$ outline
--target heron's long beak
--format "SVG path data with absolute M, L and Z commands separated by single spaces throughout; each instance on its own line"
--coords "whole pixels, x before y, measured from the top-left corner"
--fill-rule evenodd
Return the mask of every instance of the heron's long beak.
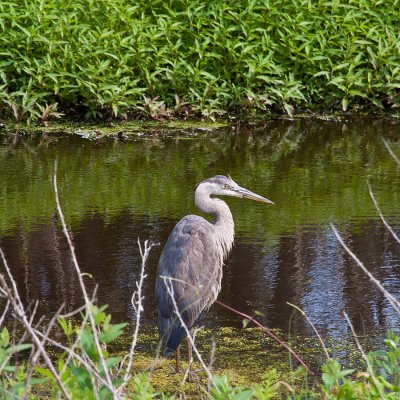
M 243 198 L 245 198 L 265 203 L 274 205 L 274 203 L 268 199 L 263 197 L 244 188 L 240 187 L 236 189 L 237 193 Z

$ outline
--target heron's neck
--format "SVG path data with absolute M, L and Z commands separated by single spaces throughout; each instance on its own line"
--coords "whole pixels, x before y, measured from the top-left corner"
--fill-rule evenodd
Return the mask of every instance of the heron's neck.
M 222 249 L 224 259 L 227 256 L 232 247 L 234 239 L 234 223 L 231 211 L 226 203 L 222 200 L 218 198 L 211 198 L 209 194 L 204 192 L 199 185 L 195 195 L 195 203 L 198 209 L 206 213 L 214 215 L 213 225 L 215 228 L 215 237 L 218 244 Z

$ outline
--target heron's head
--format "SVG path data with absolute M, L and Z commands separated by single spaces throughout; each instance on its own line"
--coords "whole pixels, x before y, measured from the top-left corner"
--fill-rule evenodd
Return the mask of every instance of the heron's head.
M 274 204 L 273 202 L 267 199 L 240 186 L 229 177 L 221 175 L 217 175 L 205 180 L 198 185 L 198 188 L 204 190 L 210 195 L 239 197 L 240 198 L 245 198 L 269 204 Z

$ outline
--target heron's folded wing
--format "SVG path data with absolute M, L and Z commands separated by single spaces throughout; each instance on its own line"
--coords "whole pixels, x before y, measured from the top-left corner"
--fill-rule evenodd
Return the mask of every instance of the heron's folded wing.
M 191 215 L 182 219 L 174 228 L 165 246 L 161 256 L 157 272 L 156 293 L 158 310 L 164 318 L 171 318 L 175 311 L 170 293 L 173 293 L 176 304 L 187 326 L 191 327 L 201 312 L 212 304 L 219 292 L 222 274 L 221 258 L 218 252 L 218 247 L 213 235 L 214 226 L 201 217 Z

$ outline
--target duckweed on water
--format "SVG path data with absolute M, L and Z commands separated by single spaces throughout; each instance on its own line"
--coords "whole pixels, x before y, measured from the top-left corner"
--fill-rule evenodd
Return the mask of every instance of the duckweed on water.
M 214 375 L 228 377 L 231 386 L 256 388 L 263 380 L 266 375 L 273 375 L 275 382 L 282 381 L 301 386 L 303 383 L 304 375 L 294 376 L 293 371 L 299 366 L 289 356 L 288 352 L 258 328 L 237 329 L 230 327 L 223 327 L 219 329 L 204 329 L 199 331 L 196 336 L 197 346 L 206 364 L 210 365 L 213 342 L 215 346 L 215 351 L 211 369 Z M 166 359 L 160 358 L 155 362 L 157 352 L 158 336 L 154 330 L 141 332 L 135 359 L 135 373 L 146 373 L 149 381 L 156 391 L 169 394 L 182 395 L 189 399 L 205 399 L 203 389 L 208 383 L 207 375 L 195 357 L 195 369 L 200 369 L 198 374 L 201 379 L 199 383 L 186 383 L 182 384 L 183 374 L 176 374 L 174 370 L 175 358 Z M 280 331 L 274 331 L 275 334 L 287 341 L 296 352 L 303 358 L 313 371 L 319 371 L 322 364 L 326 361 L 320 344 L 316 338 L 310 337 L 294 337 L 290 339 Z M 352 341 L 340 343 L 331 340 L 326 343 L 331 351 L 342 351 L 344 356 L 342 361 L 350 365 L 359 364 L 360 360 L 360 355 Z M 124 337 L 117 342 L 114 349 L 117 354 L 123 354 L 129 346 L 129 337 Z M 187 367 L 186 342 L 181 348 L 182 367 L 184 371 Z M 148 371 L 153 365 L 154 369 Z M 314 377 L 309 377 L 312 382 Z

